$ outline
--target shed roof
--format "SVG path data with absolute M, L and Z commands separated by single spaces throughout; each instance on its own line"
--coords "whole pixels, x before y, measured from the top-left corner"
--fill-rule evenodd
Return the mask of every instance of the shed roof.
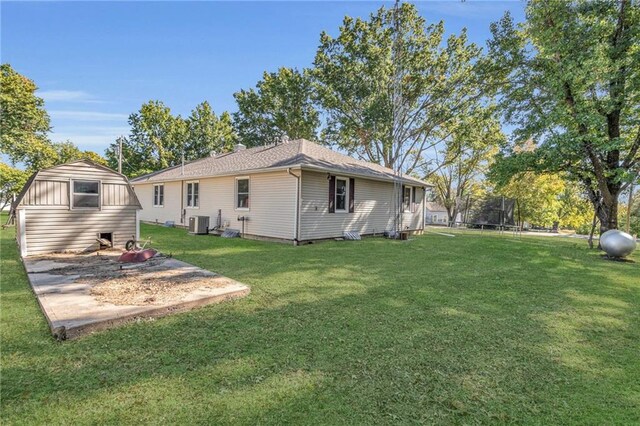
M 229 175 L 283 168 L 298 167 L 304 169 L 325 171 L 360 176 L 373 179 L 392 181 L 396 178 L 393 170 L 380 165 L 356 159 L 332 150 L 326 147 L 304 139 L 290 141 L 276 144 L 245 149 L 204 158 L 185 163 L 184 167 L 180 166 L 175 166 L 132 179 L 131 183 L 161 182 L 166 181 Z M 404 183 L 425 186 L 432 186 L 418 179 L 403 174 L 401 178 Z
M 84 163 L 96 168 L 104 170 L 119 177 L 128 185 L 130 185 L 128 178 L 124 175 L 115 171 L 108 167 L 97 163 L 88 159 L 81 159 L 39 170 L 31 175 L 12 204 L 12 210 L 16 209 L 33 183 L 38 177 L 41 172 L 52 170 L 65 166 L 67 166 L 79 163 Z M 137 196 L 133 190 L 130 187 L 130 195 L 139 209 L 143 209 Z

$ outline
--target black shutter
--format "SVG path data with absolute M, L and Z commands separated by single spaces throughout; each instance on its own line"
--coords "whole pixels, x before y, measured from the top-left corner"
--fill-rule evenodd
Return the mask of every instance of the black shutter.
M 401 212 L 404 212 L 405 210 L 404 203 L 404 199 L 405 185 L 403 185 L 401 186 L 400 203 L 400 208 Z
M 355 201 L 354 203 L 355 189 L 355 179 L 350 177 L 349 182 L 349 213 L 353 213 L 355 205 L 354 207 Z
M 412 207 L 412 213 L 415 213 L 417 210 L 416 193 L 417 195 L 416 187 L 413 187 L 412 190 L 412 202 L 413 200 Z
M 330 176 L 329 183 L 329 213 L 335 213 L 335 198 L 336 180 L 335 176 Z

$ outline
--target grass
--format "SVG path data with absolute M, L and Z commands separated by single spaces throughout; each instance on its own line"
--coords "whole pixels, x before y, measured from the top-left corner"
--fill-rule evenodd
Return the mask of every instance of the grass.
M 367 239 L 360 242 L 329 242 L 300 247 L 271 243 L 186 235 L 185 231 L 143 225 L 142 236 L 153 236 L 154 246 L 178 258 L 249 284 L 253 293 L 244 299 L 152 321 L 144 321 L 63 343 L 54 342 L 29 287 L 15 247 L 13 230 L 1 231 L 1 420 L 3 424 L 187 423 L 246 424 L 337 424 L 424 423 L 631 424 L 640 422 L 640 257 L 636 252 L 635 263 L 606 262 L 583 241 L 566 239 L 460 234 L 453 238 L 430 234 L 407 242 Z

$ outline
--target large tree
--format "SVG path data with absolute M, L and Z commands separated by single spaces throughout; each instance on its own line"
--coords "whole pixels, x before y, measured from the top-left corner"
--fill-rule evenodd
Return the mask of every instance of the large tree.
M 8 156 L 12 163 L 24 163 L 33 168 L 40 167 L 43 160 L 50 156 L 51 152 L 47 148 L 48 143 L 47 134 L 50 129 L 50 119 L 44 108 L 44 100 L 35 94 L 37 87 L 33 81 L 17 72 L 8 64 L 1 64 L 0 71 L 0 151 Z
M 445 41 L 443 22 L 427 26 L 414 5 L 404 2 L 398 9 L 381 8 L 367 20 L 345 17 L 337 38 L 322 32 L 312 72 L 317 85 L 318 97 L 327 114 L 327 125 L 323 132 L 323 139 L 367 160 L 409 172 L 422 167 L 427 153 L 440 142 L 438 129 L 457 116 L 461 111 L 473 109 L 473 105 L 479 105 L 482 92 L 474 67 L 482 52 L 477 46 L 467 41 L 466 32 L 449 36 Z
M 255 89 L 241 90 L 234 94 L 239 110 L 233 114 L 235 128 L 240 139 L 245 144 L 253 146 L 276 142 L 285 137 L 292 139 L 304 138 L 313 140 L 317 139 L 317 131 L 320 124 L 319 115 L 313 100 L 313 87 L 307 73 L 288 68 L 280 68 L 276 73 L 263 73 L 263 79 L 258 82 Z
M 187 124 L 180 116 L 173 116 L 169 108 L 160 101 L 149 101 L 141 106 L 139 111 L 129 116 L 130 133 L 128 137 L 124 139 L 123 148 L 123 157 L 122 172 L 128 176 L 137 176 L 180 164 L 187 135 Z M 118 142 L 113 142 L 105 153 L 109 166 L 117 170 L 118 163 Z
M 208 102 L 204 101 L 195 108 L 186 120 L 187 130 L 187 135 L 185 143 L 185 158 L 189 160 L 200 158 L 209 155 L 213 152 L 221 153 L 231 151 L 236 143 L 236 136 L 234 131 L 230 114 L 225 111 L 218 117 L 213 110 Z
M 498 23 L 492 25 L 493 39 L 488 43 L 491 65 L 487 67 L 486 80 L 496 84 L 501 98 L 506 120 L 516 127 L 512 144 L 499 159 L 493 172 L 494 179 L 505 182 L 518 173 L 533 171 L 538 173 L 565 172 L 569 178 L 583 185 L 599 219 L 601 232 L 618 227 L 618 198 L 639 166 L 640 132 L 640 3 L 629 0 L 598 0 L 554 1 L 532 0 L 527 5 L 525 22 L 517 26 L 508 14 Z M 539 144 L 536 150 L 518 152 L 515 147 L 531 138 Z
M 149 101 L 141 106 L 139 111 L 129 116 L 130 134 L 126 137 L 122 137 L 122 171 L 125 175 L 133 177 L 177 165 L 183 161 L 190 161 L 207 156 L 214 152 L 226 152 L 231 150 L 236 142 L 230 114 L 225 111 L 218 117 L 207 102 L 200 102 L 186 119 L 172 115 L 170 108 L 160 101 Z M 107 162 L 110 167 L 117 169 L 119 158 L 118 152 L 120 141 L 120 137 L 106 149 Z
M 103 157 L 92 151 L 83 151 L 71 141 L 67 140 L 62 142 L 56 142 L 51 145 L 56 152 L 55 163 L 60 164 L 66 163 L 80 159 L 87 159 L 99 164 L 107 165 L 107 161 Z

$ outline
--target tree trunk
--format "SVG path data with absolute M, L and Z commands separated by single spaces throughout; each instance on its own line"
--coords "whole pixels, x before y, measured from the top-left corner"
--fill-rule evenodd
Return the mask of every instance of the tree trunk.
M 618 229 L 618 198 L 616 193 L 616 196 L 608 206 L 606 203 L 602 202 L 600 208 L 596 209 L 597 214 L 600 221 L 600 234 L 612 229 Z
M 599 191 L 589 190 L 588 194 L 594 208 L 595 213 L 600 222 L 600 234 L 612 229 L 618 229 L 618 200 L 620 189 L 617 187 L 609 187 L 609 191 L 611 195 L 608 199 L 603 198 Z M 588 184 L 591 182 L 585 182 Z
M 597 214 L 594 213 L 594 215 L 591 229 L 588 241 L 589 247 L 591 249 L 593 249 L 593 238 L 594 234 L 598 219 L 597 218 Z
M 447 209 L 448 219 L 448 225 L 449 227 L 453 227 L 455 220 L 456 215 L 457 217 L 457 207 L 452 207 L 454 208 L 449 208 Z

